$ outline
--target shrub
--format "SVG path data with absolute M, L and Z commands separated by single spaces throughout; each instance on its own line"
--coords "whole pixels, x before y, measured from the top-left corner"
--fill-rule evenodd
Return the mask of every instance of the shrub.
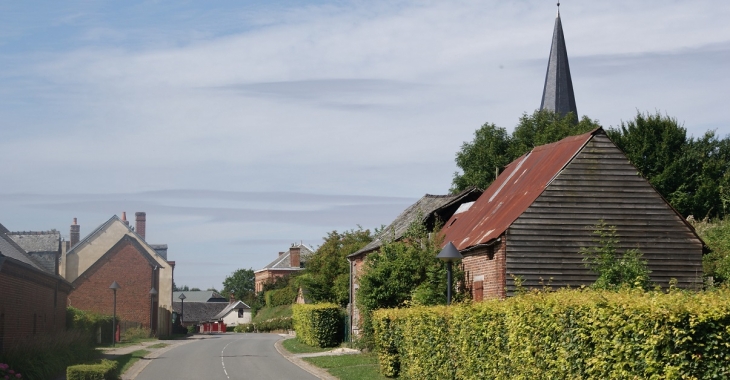
M 292 289 L 291 285 L 283 288 L 274 290 L 270 290 L 265 293 L 265 301 L 267 307 L 272 307 L 292 304 L 295 300 L 297 296 L 296 292 Z
M 115 380 L 118 378 L 117 373 L 117 369 L 118 365 L 116 361 L 102 359 L 101 363 L 95 364 L 87 364 L 71 366 L 67 368 L 66 375 L 67 380 Z
M 195 325 L 190 325 L 192 326 L 187 326 L 187 333 L 190 334 L 194 334 L 199 331 L 199 326 Z
M 108 344 L 112 343 L 112 331 L 113 317 L 111 316 L 80 310 L 73 307 L 68 307 L 66 321 L 67 329 L 72 330 L 78 330 L 88 332 L 90 338 L 95 340 L 93 341 L 97 343 L 104 343 Z
M 293 318 L 294 329 L 297 333 L 297 340 L 312 347 L 330 347 L 337 346 L 342 340 L 344 330 L 343 317 L 343 312 L 337 305 L 330 303 L 324 303 L 320 304 L 301 304 L 293 305 Z
M 25 379 L 49 379 L 61 372 L 69 365 L 79 363 L 94 358 L 96 354 L 88 332 L 78 331 L 69 331 L 52 334 L 39 334 L 28 338 L 17 344 L 10 346 L 6 346 L 4 351 L 0 355 L 0 363 L 6 363 L 17 372 L 22 373 Z
M 0 363 L 0 379 L 22 379 L 22 374 L 12 369 L 9 365 L 4 363 Z
M 276 318 L 264 321 L 261 321 L 254 324 L 254 330 L 257 332 L 285 331 L 292 330 L 292 317 L 282 317 L 280 318 Z
M 235 326 L 233 331 L 237 333 L 249 333 L 254 332 L 254 326 L 251 322 L 247 324 L 240 324 L 236 326 Z
M 727 352 L 730 348 L 730 289 L 724 288 L 702 293 L 679 291 L 646 293 L 635 289 L 625 289 L 617 291 L 589 290 L 563 290 L 547 293 L 534 292 L 501 301 L 497 300 L 449 307 L 418 307 L 407 309 L 382 309 L 373 314 L 376 347 L 383 375 L 406 378 L 499 379 L 618 379 L 635 378 L 658 379 L 695 379 L 728 378 L 730 370 Z

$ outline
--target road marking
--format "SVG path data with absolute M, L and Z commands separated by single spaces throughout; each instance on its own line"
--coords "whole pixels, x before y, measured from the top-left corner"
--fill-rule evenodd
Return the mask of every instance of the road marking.
M 225 346 L 224 347 L 221 352 L 221 361 L 224 373 L 229 380 L 230 378 L 230 377 L 227 372 L 225 366 L 224 360 L 223 353 L 228 346 L 234 342 L 230 342 Z

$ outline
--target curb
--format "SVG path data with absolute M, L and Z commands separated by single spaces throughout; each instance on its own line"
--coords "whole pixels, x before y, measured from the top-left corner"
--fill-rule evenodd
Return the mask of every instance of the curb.
M 285 349 L 283 347 L 281 342 L 285 339 L 280 339 L 275 342 L 275 348 L 281 355 L 294 364 L 320 379 L 325 380 L 339 380 L 330 374 L 324 369 L 315 366 L 290 353 Z M 289 335 L 282 335 L 281 334 L 282 338 Z
M 160 355 L 172 349 L 191 342 L 194 340 L 192 339 L 187 339 L 185 340 L 181 340 L 162 348 L 154 350 L 139 360 L 128 369 L 125 373 L 120 376 L 121 380 L 134 380 L 144 369 L 151 361 L 151 359 L 155 359 Z M 142 349 L 146 349 L 148 348 L 143 346 Z

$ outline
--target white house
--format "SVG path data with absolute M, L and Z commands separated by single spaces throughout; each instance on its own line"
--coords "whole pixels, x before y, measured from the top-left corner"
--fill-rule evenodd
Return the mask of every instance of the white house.
M 252 318 L 251 312 L 251 308 L 242 301 L 235 301 L 227 306 L 212 319 L 216 321 L 222 321 L 227 326 L 237 326 L 235 325 L 250 323 Z

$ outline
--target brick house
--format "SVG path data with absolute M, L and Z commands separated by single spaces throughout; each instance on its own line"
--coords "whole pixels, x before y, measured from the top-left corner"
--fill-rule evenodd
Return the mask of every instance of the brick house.
M 307 259 L 313 252 L 310 248 L 303 244 L 293 244 L 287 252 L 280 252 L 277 258 L 263 268 L 254 272 L 255 278 L 255 290 L 257 293 L 263 290 L 264 284 L 272 282 L 277 278 L 285 276 L 303 270 Z
M 370 254 L 379 250 L 383 243 L 383 239 L 388 238 L 396 241 L 402 239 L 409 226 L 420 218 L 429 231 L 433 231 L 435 227 L 447 220 L 463 206 L 472 203 L 481 195 L 482 191 L 475 188 L 469 188 L 458 194 L 440 195 L 426 194 L 415 203 L 407 208 L 392 222 L 384 229 L 381 235 L 356 252 L 348 256 L 350 267 L 350 292 L 351 296 L 350 303 L 350 324 L 353 334 L 359 335 L 359 311 L 355 301 L 358 288 L 358 276 L 362 273 L 365 257 Z
M 695 289 L 702 286 L 702 258 L 705 246 L 692 227 L 638 172 L 618 147 L 612 143 L 601 128 L 591 132 L 566 138 L 556 143 L 540 146 L 509 164 L 501 174 L 468 210 L 452 216 L 442 230 L 445 245 L 451 240 L 464 257 L 462 263 L 474 299 L 507 297 L 515 292 L 515 277 L 521 278 L 525 287 L 540 287 L 548 283 L 555 287 L 591 285 L 597 277 L 585 267 L 578 249 L 595 245 L 592 227 L 602 219 L 607 225 L 616 226 L 620 241 L 618 252 L 638 248 L 648 262 L 651 281 L 666 288 L 671 279 L 677 279 L 679 287 Z
M 35 335 L 48 334 L 65 331 L 66 323 L 66 307 L 67 297 L 72 288 L 71 284 L 52 271 L 47 269 L 35 259 L 29 255 L 8 235 L 9 231 L 0 223 L 0 352 L 16 343 L 27 339 Z
M 73 284 L 74 289 L 69 296 L 69 305 L 80 309 L 111 315 L 113 308 L 113 294 L 109 287 L 115 280 L 121 287 L 117 292 L 117 314 L 121 320 L 140 324 L 150 329 L 158 335 L 169 335 L 171 330 L 172 290 L 174 261 L 167 261 L 167 249 L 165 245 L 150 245 L 145 241 L 146 227 L 146 214 L 138 211 L 134 230 L 129 225 L 124 212 L 122 219 L 115 215 L 89 234 L 83 240 L 79 240 L 80 228 L 75 219 L 71 227 L 70 248 L 63 257 L 61 263 L 62 275 Z M 156 296 L 151 295 L 152 288 L 158 292 Z

